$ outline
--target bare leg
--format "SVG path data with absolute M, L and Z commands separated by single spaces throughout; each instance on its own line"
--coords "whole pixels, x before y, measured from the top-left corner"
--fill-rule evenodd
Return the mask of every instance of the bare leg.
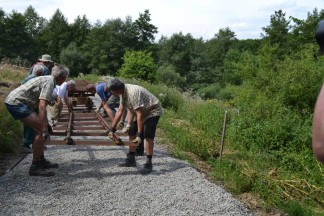
M 36 134 L 33 144 L 33 161 L 41 159 L 41 155 L 42 157 L 44 154 L 44 143 L 42 135 L 42 124 L 40 121 L 39 116 L 34 113 L 32 113 L 32 114 L 20 120 L 23 122 L 23 123 L 30 127 L 34 129 Z
M 147 138 L 145 139 L 146 143 L 146 147 L 145 145 L 146 149 L 146 154 L 149 155 L 153 155 L 154 143 L 154 139 Z

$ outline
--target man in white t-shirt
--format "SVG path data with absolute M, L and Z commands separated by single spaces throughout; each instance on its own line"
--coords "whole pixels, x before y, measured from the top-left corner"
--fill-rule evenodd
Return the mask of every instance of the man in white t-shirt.
M 76 86 L 76 84 L 74 80 L 70 80 L 70 81 L 65 82 L 61 85 L 60 86 L 56 86 L 53 92 L 53 97 L 55 97 L 55 104 L 52 106 L 48 106 L 50 116 L 49 117 L 50 123 L 52 127 L 57 121 L 62 111 L 63 107 L 63 100 L 67 107 L 69 112 L 72 112 L 73 107 L 71 101 L 70 101 L 68 96 L 69 92 L 71 92 L 75 90 Z

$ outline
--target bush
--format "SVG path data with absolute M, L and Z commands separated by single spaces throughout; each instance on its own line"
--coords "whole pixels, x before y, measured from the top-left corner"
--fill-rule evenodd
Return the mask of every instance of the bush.
M 22 128 L 20 122 L 13 119 L 13 118 L 8 112 L 5 107 L 4 103 L 0 103 L 0 120 L 1 118 L 0 125 L 0 152 L 4 153 L 7 152 L 12 152 L 16 150 L 20 143 L 22 139 Z M 3 101 L 5 97 L 1 97 L 0 99 Z
M 163 65 L 165 66 L 160 66 L 157 71 L 157 80 L 165 85 L 172 87 L 183 87 L 185 82 L 185 78 L 181 77 L 179 73 L 177 73 L 175 67 L 171 65 Z

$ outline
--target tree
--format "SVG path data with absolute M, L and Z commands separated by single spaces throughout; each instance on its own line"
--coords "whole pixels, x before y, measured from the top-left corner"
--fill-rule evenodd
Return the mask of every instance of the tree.
M 70 44 L 72 38 L 71 37 L 71 33 L 69 25 L 66 18 L 64 16 L 58 8 L 43 30 L 40 34 L 39 40 L 41 45 L 42 53 L 47 53 L 51 55 L 54 60 L 59 61 L 59 57 L 61 50 L 62 50 Z
M 26 28 L 27 22 L 25 18 L 22 14 L 15 11 L 12 11 L 9 15 L 3 18 L 1 24 L 3 28 L 2 40 L 0 46 L 3 50 L 4 55 L 9 58 L 18 58 L 26 59 L 29 55 L 31 48 L 30 46 L 32 39 L 28 33 Z
M 91 25 L 85 15 L 82 18 L 79 16 L 76 18 L 70 27 L 71 27 L 71 41 L 73 41 L 74 42 L 76 46 L 80 47 L 84 42 L 91 29 Z
M 79 73 L 86 73 L 89 71 L 85 71 L 87 62 L 86 61 L 85 57 L 83 55 L 79 50 L 75 42 L 71 42 L 69 46 L 61 51 L 60 56 L 61 62 L 59 63 L 63 64 L 69 68 L 70 72 L 70 76 L 74 77 L 78 76 Z
M 176 70 L 176 72 L 180 74 L 182 77 L 186 77 L 190 70 L 191 66 L 191 56 L 192 48 L 194 41 L 193 36 L 192 38 L 191 34 L 183 35 L 181 31 L 180 33 L 176 34 L 173 34 L 170 39 L 166 38 L 167 37 L 162 37 L 159 42 L 160 51 L 159 52 L 159 65 L 166 65 L 170 64 L 173 65 Z
M 151 21 L 149 10 L 145 10 L 143 14 L 141 12 L 139 16 L 139 17 L 135 22 L 134 24 L 136 28 L 138 36 L 138 45 L 140 50 L 144 50 L 148 48 L 152 43 L 154 43 L 155 36 L 153 35 L 155 34 L 159 31 L 156 30 L 159 29 L 149 22 Z
M 31 62 L 34 62 L 39 56 L 41 52 L 39 48 L 41 46 L 38 42 L 38 37 L 40 33 L 46 24 L 46 19 L 39 16 L 38 14 L 32 6 L 30 6 L 25 10 L 24 15 L 26 19 L 26 28 L 27 32 L 31 38 L 32 39 L 30 42 L 29 47 L 31 47 L 30 52 L 28 58 Z
M 151 82 L 155 82 L 156 80 L 156 73 L 157 65 L 154 63 L 151 52 L 139 51 L 126 51 L 126 52 L 123 58 L 124 62 L 124 63 L 118 73 L 119 76 L 127 78 L 135 78 L 140 79 Z
M 289 32 L 290 28 L 289 26 L 290 22 L 291 21 L 286 19 L 285 15 L 287 15 L 281 10 L 277 11 L 275 11 L 275 15 L 271 15 L 270 21 L 270 25 L 262 28 L 265 32 L 264 39 L 272 46 L 276 47 L 277 49 L 276 53 L 278 58 L 283 59 L 283 56 L 288 53 L 291 53 L 291 50 L 287 42 L 289 41 Z

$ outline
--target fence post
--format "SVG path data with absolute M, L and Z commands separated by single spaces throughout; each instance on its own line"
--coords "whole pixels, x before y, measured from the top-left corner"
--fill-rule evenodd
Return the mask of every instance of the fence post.
M 221 145 L 220 154 L 220 160 L 221 162 L 223 151 L 224 145 L 224 141 L 226 129 L 227 116 L 227 112 L 225 109 L 224 118 L 223 126 L 222 135 Z

